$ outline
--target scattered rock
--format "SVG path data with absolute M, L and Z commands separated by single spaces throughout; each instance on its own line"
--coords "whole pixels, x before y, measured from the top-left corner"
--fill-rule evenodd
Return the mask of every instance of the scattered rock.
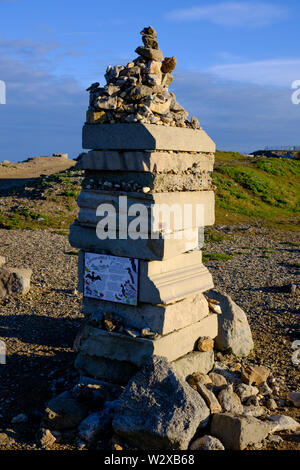
M 279 443 L 283 441 L 283 440 L 280 436 L 276 435 L 270 435 L 268 438 L 269 441 L 275 443 Z
M 202 337 L 198 340 L 197 344 L 197 348 L 199 351 L 206 352 L 212 350 L 214 346 L 214 341 L 212 338 L 208 337 Z
M 271 427 L 271 431 L 272 433 L 280 431 L 298 431 L 300 428 L 300 424 L 292 418 L 284 415 L 273 415 L 268 417 L 268 421 L 270 422 Z
M 207 423 L 209 415 L 209 410 L 204 401 L 188 384 L 177 376 L 172 366 L 165 358 L 153 356 L 128 384 L 120 398 L 120 406 L 113 421 L 113 427 L 116 433 L 132 444 L 142 449 L 151 450 L 172 450 L 186 450 L 190 442 L 198 428 L 204 427 Z
M 231 350 L 234 355 L 243 357 L 244 356 L 248 356 L 254 346 L 251 332 L 245 312 L 227 295 L 224 295 L 215 290 L 206 291 L 206 296 L 210 299 L 218 300 L 223 315 L 218 315 L 219 331 L 218 335 L 215 339 L 216 348 L 222 351 L 227 350 Z
M 213 450 L 211 451 L 225 450 L 224 446 L 223 445 L 220 440 L 214 437 L 207 435 L 195 440 L 191 445 L 189 449 L 193 451 L 198 450 Z
M 233 387 L 232 385 L 228 385 L 225 389 L 221 390 L 218 395 L 218 400 L 221 405 L 224 412 L 238 413 L 242 413 L 243 411 L 243 407 L 240 400 L 239 396 L 233 391 Z
M 264 416 L 266 415 L 266 411 L 260 406 L 256 405 L 249 405 L 247 406 L 243 406 L 243 412 L 242 414 L 246 416 L 259 417 Z
M 257 418 L 249 416 L 240 416 L 242 415 L 235 416 L 229 413 L 223 414 L 216 414 L 212 416 L 211 434 L 221 440 L 226 449 L 237 450 L 243 450 L 250 444 L 257 444 L 266 438 L 270 432 L 270 425 L 258 420 Z
M 111 427 L 113 416 L 112 410 L 104 409 L 104 410 L 97 412 L 91 414 L 81 422 L 78 429 L 80 438 L 89 444 L 92 444 L 95 440 L 101 436 L 104 436 L 110 433 L 112 429 Z
M 216 361 L 213 369 L 212 372 L 221 375 L 225 378 L 228 383 L 232 384 L 237 385 L 240 383 L 241 379 L 241 374 L 240 372 L 236 372 L 230 371 L 226 365 L 221 362 Z
M 220 374 L 213 372 L 212 372 L 208 374 L 208 375 L 211 380 L 213 387 L 214 394 L 220 391 L 221 389 L 226 388 L 227 384 L 228 386 L 226 378 Z
M 5 257 L 1 256 L 0 257 L 0 267 L 2 267 L 6 262 L 6 261 Z
M 56 438 L 49 429 L 41 429 L 41 433 L 40 442 L 41 447 L 46 449 L 50 447 L 55 443 L 57 439 Z
M 26 414 L 21 413 L 12 418 L 11 423 L 14 424 L 21 424 L 26 423 L 28 422 L 28 418 Z
M 5 432 L 1 432 L 0 435 L 0 445 L 5 446 L 7 448 L 14 445 L 16 442 L 10 435 Z
M 290 392 L 288 395 L 288 399 L 292 402 L 295 407 L 300 407 L 300 392 Z
M 80 423 L 85 417 L 87 413 L 87 407 L 73 398 L 70 392 L 65 392 L 60 395 L 50 400 L 47 407 L 45 411 L 45 415 L 43 421 L 50 429 L 59 430 L 71 429 L 79 425 Z
M 242 370 L 242 380 L 245 384 L 252 385 L 260 385 L 265 382 L 266 382 L 270 373 L 268 369 L 263 366 L 251 366 L 251 365 L 246 367 L 246 368 Z
M 256 387 L 250 385 L 244 384 L 239 384 L 236 389 L 236 393 L 237 393 L 242 403 L 243 403 L 249 398 L 253 396 L 255 396 L 259 393 L 259 389 Z
M 219 402 L 213 392 L 206 387 L 205 385 L 198 382 L 197 385 L 197 390 L 203 398 L 205 401 L 211 412 L 212 413 L 220 413 L 222 412 L 222 408 Z
M 271 397 L 272 395 L 272 389 L 268 386 L 267 382 L 262 382 L 258 387 L 260 395 L 264 396 L 268 396 Z
M 212 384 L 212 381 L 210 377 L 206 374 L 198 373 L 200 372 L 195 372 L 188 378 L 188 382 L 190 386 L 196 390 L 197 390 L 198 383 L 199 384 L 208 385 Z
M 272 411 L 276 410 L 277 409 L 277 405 L 276 401 L 272 398 L 269 398 L 266 403 L 267 408 L 271 410 Z

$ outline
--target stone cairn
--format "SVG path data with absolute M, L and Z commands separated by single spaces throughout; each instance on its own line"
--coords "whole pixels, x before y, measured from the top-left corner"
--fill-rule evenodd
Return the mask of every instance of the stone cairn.
M 95 215 L 98 205 L 110 203 L 116 208 L 118 223 L 123 215 L 119 205 L 119 196 L 127 196 L 128 211 L 135 204 L 142 204 L 148 208 L 158 204 L 177 205 L 182 209 L 185 204 L 200 205 L 204 208 L 203 226 L 214 224 L 214 194 L 210 174 L 213 170 L 215 144 L 200 127 L 196 118 L 188 119 L 188 113 L 177 103 L 175 95 L 167 90 L 173 79 L 171 72 L 176 68 L 176 57 L 164 58 L 158 46 L 156 33 L 151 26 L 141 32 L 144 45 L 135 49 L 139 57 L 125 66 L 108 67 L 105 76 L 107 83 L 103 88 L 97 82 L 89 88 L 90 98 L 86 123 L 83 128 L 83 148 L 91 150 L 80 159 L 81 168 L 86 171 L 82 191 L 78 200 L 80 210 L 78 219 L 70 228 L 70 244 L 79 250 L 79 290 L 84 293 L 83 307 L 86 323 L 80 339 L 79 353 L 75 365 L 82 375 L 114 384 L 126 384 L 150 356 L 163 356 L 172 363 L 178 373 L 185 378 L 197 370 L 212 370 L 214 359 L 213 350 L 196 350 L 200 337 L 216 338 L 218 331 L 218 305 L 208 302 L 203 293 L 213 287 L 212 277 L 202 263 L 202 254 L 198 247 L 199 226 L 194 215 L 190 220 L 187 234 L 179 238 L 175 218 L 171 223 L 169 237 L 163 237 L 164 227 L 159 227 L 158 238 L 142 237 L 135 239 L 118 237 L 99 240 L 95 230 L 100 218 Z M 87 253 L 112 255 L 138 261 L 138 283 L 137 306 L 85 296 L 84 276 Z

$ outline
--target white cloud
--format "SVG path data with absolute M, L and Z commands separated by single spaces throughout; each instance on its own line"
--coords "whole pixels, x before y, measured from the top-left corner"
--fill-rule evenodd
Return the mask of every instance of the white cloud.
M 216 24 L 231 27 L 246 27 L 251 28 L 262 27 L 280 20 L 285 17 L 287 13 L 287 9 L 269 3 L 259 2 L 232 2 L 223 2 L 211 5 L 212 4 L 182 9 L 178 9 L 168 12 L 166 18 L 177 21 L 209 21 Z
M 269 60 L 244 63 L 228 64 L 213 66 L 209 71 L 224 79 L 235 80 L 241 82 L 246 82 L 261 85 L 279 86 L 290 87 L 292 82 L 295 80 L 300 79 L 300 59 L 278 59 L 276 60 Z
M 189 111 L 190 115 L 196 115 L 204 129 L 216 143 L 218 149 L 235 150 L 245 152 L 250 152 L 269 145 L 300 145 L 299 138 L 300 106 L 293 105 L 291 101 L 292 92 L 291 85 L 287 88 L 273 88 L 267 85 L 261 86 L 247 83 L 240 83 L 228 80 L 224 80 L 212 74 L 182 70 L 176 70 L 173 89 L 179 102 Z

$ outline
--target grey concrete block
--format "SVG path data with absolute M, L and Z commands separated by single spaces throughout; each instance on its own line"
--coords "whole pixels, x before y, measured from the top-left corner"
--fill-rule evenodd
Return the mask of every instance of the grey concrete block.
M 170 239 L 143 239 L 133 240 L 129 238 L 124 240 L 120 239 L 113 240 L 113 239 L 100 240 L 97 236 L 95 227 L 82 226 L 75 222 L 71 225 L 69 237 L 70 245 L 76 248 L 96 253 L 111 254 L 117 256 L 130 257 L 138 259 L 153 260 L 164 260 L 195 249 L 198 247 L 198 229 L 196 228 L 191 231 L 194 236 L 194 240 L 187 239 L 177 240 L 172 233 Z
M 178 226 L 184 223 L 186 228 L 209 226 L 214 224 L 215 220 L 215 197 L 213 191 L 205 191 L 169 192 L 148 194 L 138 193 L 128 193 L 91 190 L 82 190 L 77 202 L 80 208 L 78 220 L 81 225 L 88 225 L 95 226 L 102 218 L 96 215 L 97 209 L 101 204 L 109 204 L 114 207 L 115 213 L 112 212 L 112 217 L 116 216 L 117 229 L 120 222 L 120 217 L 126 217 L 127 228 L 131 222 L 136 218 L 136 208 L 130 208 L 134 205 L 141 204 L 145 207 L 145 215 L 142 211 L 139 217 L 141 225 L 141 233 L 147 233 L 151 231 L 155 232 L 160 229 L 166 229 L 170 232 L 178 230 Z M 129 210 L 132 210 L 133 216 L 128 216 Z
M 85 170 L 102 171 L 119 171 L 123 173 L 130 172 L 142 172 L 165 173 L 171 170 L 175 172 L 184 172 L 196 166 L 202 171 L 212 172 L 214 163 L 214 153 L 210 152 L 206 153 L 202 152 L 193 154 L 187 153 L 174 153 L 155 151 L 154 152 L 136 151 L 98 150 L 88 152 L 84 155 L 79 164 L 80 168 Z
M 82 137 L 82 147 L 85 149 L 108 150 L 175 150 L 179 151 L 214 152 L 216 148 L 214 143 L 204 131 L 185 128 L 180 128 L 161 126 L 150 124 L 143 124 L 136 123 L 132 124 L 114 124 L 84 125 Z
M 155 333 L 164 335 L 197 322 L 208 316 L 209 312 L 207 302 L 203 294 L 197 294 L 183 300 L 167 305 L 153 305 L 145 303 L 141 303 L 136 307 L 93 299 L 83 297 L 83 312 L 88 322 L 96 326 L 97 324 L 101 325 L 104 313 L 109 312 L 124 325 L 138 329 L 148 328 Z

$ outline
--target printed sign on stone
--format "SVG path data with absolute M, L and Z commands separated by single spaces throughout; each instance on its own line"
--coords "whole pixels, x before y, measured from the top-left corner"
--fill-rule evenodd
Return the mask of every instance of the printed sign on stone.
M 84 295 L 87 297 L 127 304 L 136 306 L 138 297 L 138 260 L 132 258 L 128 258 L 90 253 L 85 253 L 84 288 Z

